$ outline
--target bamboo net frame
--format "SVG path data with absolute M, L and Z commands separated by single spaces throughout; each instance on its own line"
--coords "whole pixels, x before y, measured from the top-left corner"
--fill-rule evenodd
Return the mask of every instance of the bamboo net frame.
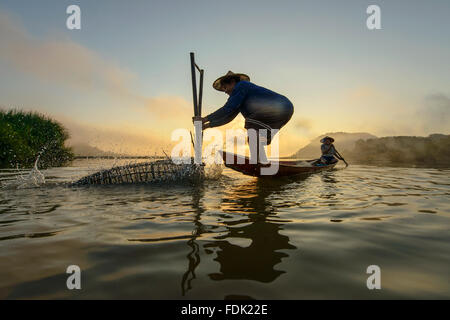
M 75 182 L 71 185 L 99 185 L 121 184 L 144 183 L 153 183 L 167 181 L 173 181 L 193 179 L 197 179 L 202 178 L 204 174 L 203 170 L 203 166 L 194 164 L 176 164 L 170 160 L 158 160 L 156 161 L 132 164 L 114 167 L 110 169 L 102 170 L 90 175 L 86 176 Z

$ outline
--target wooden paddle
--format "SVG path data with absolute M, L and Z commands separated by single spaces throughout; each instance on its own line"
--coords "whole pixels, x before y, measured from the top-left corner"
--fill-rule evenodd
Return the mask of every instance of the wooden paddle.
M 345 164 L 347 168 L 348 166 L 348 164 L 339 152 L 335 149 L 335 153 L 338 157 L 338 159 L 342 160 Z

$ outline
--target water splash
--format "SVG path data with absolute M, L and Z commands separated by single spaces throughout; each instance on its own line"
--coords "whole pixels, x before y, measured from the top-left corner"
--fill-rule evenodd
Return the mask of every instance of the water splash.
M 90 185 L 104 185 L 119 184 L 177 182 L 183 181 L 198 182 L 205 179 L 212 180 L 216 180 L 220 178 L 223 170 L 222 159 L 219 153 L 214 151 L 211 155 L 204 157 L 202 166 L 195 164 L 193 158 L 181 158 L 174 161 L 163 151 L 166 156 L 166 159 L 140 163 L 130 163 L 120 166 L 114 166 L 108 169 L 103 169 L 82 178 L 70 184 L 71 186 Z
M 223 168 L 224 168 L 223 165 L 214 163 L 210 165 L 206 165 L 204 171 L 205 169 L 205 178 L 209 180 L 217 180 L 222 176 Z
M 205 174 L 205 178 L 209 180 L 217 180 L 222 176 L 223 168 L 224 168 L 223 164 L 223 160 L 221 154 L 214 149 L 213 151 L 214 155 L 211 154 L 206 156 L 203 160 L 205 164 L 205 168 L 204 170 Z
M 4 188 L 13 188 L 20 189 L 34 187 L 38 187 L 44 185 L 46 182 L 44 174 L 38 169 L 38 164 L 42 153 L 39 154 L 35 161 L 33 168 L 29 171 L 27 175 L 23 175 L 21 171 L 16 166 L 17 174 L 14 179 L 7 181 L 3 181 L 1 187 Z
M 214 154 L 204 158 L 204 165 L 195 165 L 192 158 L 190 163 L 175 163 L 169 158 L 162 160 L 156 160 L 148 162 L 130 162 L 120 166 L 116 165 L 119 159 L 115 158 L 114 163 L 106 168 L 100 168 L 95 172 L 75 181 L 69 182 L 69 186 L 108 184 L 152 183 L 165 183 L 186 181 L 193 182 L 198 182 L 204 180 L 218 180 L 222 175 L 223 168 L 220 155 Z M 33 168 L 29 171 L 19 171 L 18 167 L 15 169 L 18 171 L 11 175 L 12 179 L 0 181 L 0 188 L 12 188 L 17 189 L 39 187 L 46 184 L 46 179 L 44 175 L 38 167 L 41 156 L 45 148 L 39 154 L 36 159 Z

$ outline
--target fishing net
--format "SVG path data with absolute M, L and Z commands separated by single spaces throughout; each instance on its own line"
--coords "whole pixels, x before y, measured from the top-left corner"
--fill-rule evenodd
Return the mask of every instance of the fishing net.
M 169 160 L 159 160 L 151 162 L 137 163 L 114 167 L 110 169 L 100 171 L 90 175 L 86 176 L 75 182 L 71 185 L 118 184 L 141 183 L 152 183 L 169 181 L 192 180 L 202 179 L 204 176 L 204 167 L 201 165 L 197 165 L 192 163 L 188 164 L 177 164 L 168 159 Z

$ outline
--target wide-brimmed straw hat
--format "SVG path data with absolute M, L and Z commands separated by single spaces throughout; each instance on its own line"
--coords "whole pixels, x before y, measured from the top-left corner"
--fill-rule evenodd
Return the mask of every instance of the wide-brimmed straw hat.
M 224 91 L 223 87 L 222 86 L 222 81 L 225 79 L 233 77 L 240 77 L 238 78 L 242 81 L 250 81 L 250 77 L 248 75 L 240 73 L 235 73 L 231 71 L 227 71 L 229 72 L 225 75 L 220 77 L 213 82 L 213 88 L 220 91 Z
M 335 141 L 334 138 L 327 136 L 326 136 L 319 141 L 322 143 L 326 142 L 324 141 L 328 139 L 332 141 L 330 142 L 333 143 Z

